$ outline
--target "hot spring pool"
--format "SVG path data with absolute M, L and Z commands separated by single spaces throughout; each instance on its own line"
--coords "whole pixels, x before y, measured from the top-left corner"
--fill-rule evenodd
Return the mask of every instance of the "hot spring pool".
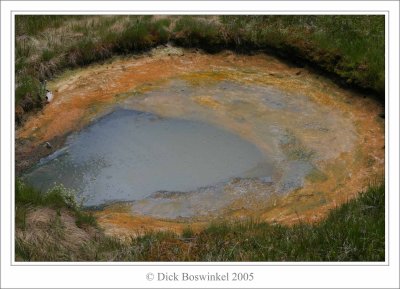
M 253 144 L 226 130 L 206 123 L 174 118 L 162 118 L 154 114 L 124 109 L 117 109 L 95 121 L 91 125 L 68 137 L 65 147 L 40 161 L 25 177 L 28 182 L 42 190 L 46 190 L 58 183 L 77 192 L 86 206 L 96 206 L 112 201 L 131 201 L 145 198 L 152 193 L 160 191 L 184 192 L 225 182 L 234 177 L 270 177 L 272 170 L 272 165 L 268 163 L 266 156 Z

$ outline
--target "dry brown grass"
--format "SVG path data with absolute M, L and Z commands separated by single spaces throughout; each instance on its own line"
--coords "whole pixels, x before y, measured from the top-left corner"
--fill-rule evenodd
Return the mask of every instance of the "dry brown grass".
M 88 246 L 99 233 L 98 229 L 90 226 L 83 228 L 79 228 L 76 224 L 76 219 L 71 212 L 66 209 L 57 210 L 48 208 L 39 207 L 37 208 L 31 208 L 26 215 L 26 223 L 25 228 L 16 228 L 16 242 L 20 247 L 24 247 L 28 246 L 35 249 L 30 251 L 30 260 L 42 260 L 50 254 L 56 259 L 64 260 L 79 259 L 78 255 L 81 248 Z M 16 254 L 17 261 L 23 259 L 23 256 Z

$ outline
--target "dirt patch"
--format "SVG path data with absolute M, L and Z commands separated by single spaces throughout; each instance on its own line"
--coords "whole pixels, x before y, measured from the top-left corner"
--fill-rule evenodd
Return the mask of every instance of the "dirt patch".
M 175 221 L 158 219 L 152 217 L 132 214 L 130 206 L 127 204 L 118 204 L 109 206 L 103 210 L 95 212 L 95 216 L 107 235 L 112 236 L 116 236 L 129 238 L 131 236 L 139 236 L 152 231 L 171 231 L 180 234 L 190 226 L 193 232 L 198 232 L 206 226 L 207 222 L 191 222 L 190 225 L 186 221 L 173 220 Z

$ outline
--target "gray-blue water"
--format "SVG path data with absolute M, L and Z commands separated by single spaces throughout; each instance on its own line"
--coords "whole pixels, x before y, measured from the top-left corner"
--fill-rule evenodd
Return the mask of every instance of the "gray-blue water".
M 272 168 L 261 151 L 253 144 L 228 131 L 205 123 L 173 118 L 161 118 L 153 114 L 129 110 L 118 109 L 96 121 L 85 129 L 68 137 L 65 147 L 40 161 L 24 178 L 35 187 L 46 190 L 58 183 L 75 190 L 87 206 L 99 205 L 112 201 L 127 201 L 140 200 L 158 191 L 189 191 L 227 181 L 234 177 L 267 177 L 272 173 Z

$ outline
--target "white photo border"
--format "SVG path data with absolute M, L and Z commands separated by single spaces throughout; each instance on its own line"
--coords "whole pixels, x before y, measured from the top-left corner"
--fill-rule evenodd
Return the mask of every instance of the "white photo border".
M 330 272 L 338 271 L 347 276 L 350 271 L 354 274 L 353 280 L 336 278 L 326 285 L 338 287 L 367 288 L 392 287 L 391 284 L 399 284 L 398 272 L 399 266 L 399 198 L 398 193 L 399 159 L 398 155 L 399 145 L 399 89 L 398 85 L 399 73 L 399 26 L 398 1 L 349 1 L 345 4 L 341 1 L 280 1 L 271 2 L 261 1 L 211 1 L 207 2 L 195 1 L 144 1 L 130 2 L 122 1 L 74 2 L 20 1 L 16 2 L 2 1 L 1 6 L 1 166 L 1 274 L 1 285 L 30 288 L 39 287 L 56 287 L 57 282 L 65 288 L 81 287 L 90 288 L 114 288 L 151 287 L 204 287 L 239 286 L 284 288 L 323 287 L 318 280 L 312 280 L 310 271 L 314 271 L 314 278 L 318 279 Z M 35 262 L 15 262 L 14 255 L 14 77 L 14 18 L 15 14 L 138 14 L 201 15 L 208 14 L 348 14 L 380 14 L 386 16 L 386 75 L 385 138 L 386 226 L 386 255 L 385 262 L 221 262 L 112 262 Z M 146 273 L 194 271 L 205 272 L 254 272 L 259 279 L 250 284 L 237 283 L 161 282 L 147 282 Z M 77 274 L 79 280 L 84 280 L 85 274 L 92 277 L 90 281 L 80 282 L 73 278 L 65 278 L 60 282 L 63 271 Z M 284 270 L 291 274 L 292 278 L 284 277 Z M 127 8 L 119 10 L 112 9 L 118 6 Z M 100 271 L 111 275 L 106 278 Z M 47 279 L 38 277 L 47 274 Z M 398 83 L 389 83 L 390 79 Z M 302 275 L 308 278 L 297 278 Z M 133 274 L 132 279 L 126 277 Z M 222 9 L 229 6 L 229 10 Z M 379 273 L 382 277 L 376 278 Z M 52 271 L 54 275 L 48 276 Z

